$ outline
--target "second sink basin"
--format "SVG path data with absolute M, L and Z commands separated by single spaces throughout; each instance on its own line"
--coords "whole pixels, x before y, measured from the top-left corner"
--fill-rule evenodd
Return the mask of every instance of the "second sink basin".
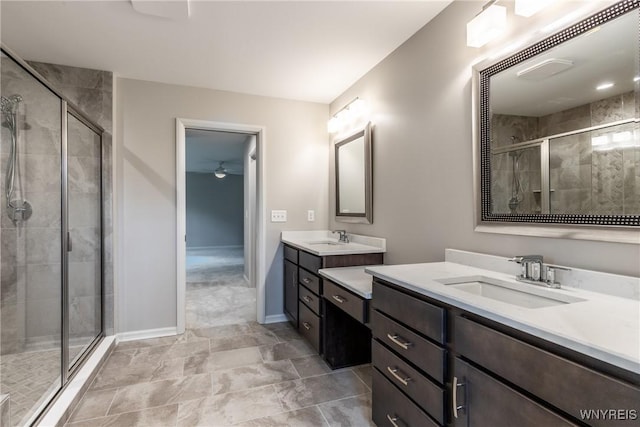
M 526 308 L 540 308 L 585 301 L 584 299 L 577 298 L 570 296 L 557 293 L 544 288 L 534 288 L 535 285 L 526 285 L 518 283 L 511 283 L 497 279 L 480 276 L 472 276 L 470 277 L 463 277 L 437 280 L 438 282 L 456 289 L 472 294 Z

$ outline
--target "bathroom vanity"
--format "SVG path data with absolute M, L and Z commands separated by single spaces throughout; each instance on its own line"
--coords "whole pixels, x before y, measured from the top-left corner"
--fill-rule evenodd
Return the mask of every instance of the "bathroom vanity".
M 564 273 L 563 278 L 581 287 L 565 287 L 555 290 L 516 282 L 508 271 L 517 272 L 504 258 L 447 250 L 447 262 L 409 265 L 366 267 L 374 277 L 372 306 L 373 360 L 373 420 L 379 426 L 468 426 L 503 425 L 506 419 L 511 426 L 560 426 L 583 425 L 601 426 L 634 425 L 640 418 L 640 365 L 639 302 L 640 278 L 595 273 L 595 279 L 618 291 L 618 295 L 603 294 L 583 289 L 591 283 L 585 270 Z M 508 289 L 523 295 L 511 295 L 509 291 L 492 293 L 487 290 L 492 287 Z M 484 282 L 486 290 L 479 291 Z
M 321 275 L 321 268 L 334 270 L 338 267 L 373 265 L 382 264 L 385 247 L 385 239 L 353 235 L 349 235 L 350 243 L 340 243 L 332 233 L 327 231 L 316 231 L 312 232 L 282 232 L 282 240 L 284 247 L 284 312 L 289 320 L 334 369 L 368 362 L 370 358 L 370 331 L 366 325 L 369 321 L 369 300 L 372 294 L 356 287 L 345 286 L 345 283 L 362 280 L 363 270 L 343 271 L 331 280 Z

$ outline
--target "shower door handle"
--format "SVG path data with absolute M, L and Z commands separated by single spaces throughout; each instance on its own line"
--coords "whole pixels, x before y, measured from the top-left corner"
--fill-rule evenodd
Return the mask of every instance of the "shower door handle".
M 67 232 L 67 252 L 71 252 L 72 250 L 72 241 L 71 237 L 70 232 Z

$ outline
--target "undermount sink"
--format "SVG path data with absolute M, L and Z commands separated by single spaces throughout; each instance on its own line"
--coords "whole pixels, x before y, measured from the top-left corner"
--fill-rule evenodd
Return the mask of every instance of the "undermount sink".
M 337 246 L 341 245 L 345 245 L 346 243 L 336 241 L 328 240 L 326 241 L 320 241 L 308 242 L 309 245 L 333 245 Z
M 557 293 L 544 288 L 532 288 L 532 285 L 526 285 L 515 282 L 511 283 L 497 279 L 480 276 L 472 276 L 470 277 L 464 277 L 435 280 L 443 284 L 468 293 L 526 308 L 540 308 L 580 302 L 586 300 L 570 296 Z

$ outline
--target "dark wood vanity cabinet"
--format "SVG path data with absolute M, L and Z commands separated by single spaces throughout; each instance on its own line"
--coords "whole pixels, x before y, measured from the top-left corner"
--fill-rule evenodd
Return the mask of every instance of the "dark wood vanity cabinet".
M 323 315 L 324 359 L 332 369 L 363 364 L 371 362 L 371 332 L 368 326 L 369 300 L 365 299 L 329 280 L 323 279 L 323 296 L 324 306 Z
M 373 286 L 372 312 L 374 381 L 373 386 L 373 420 L 379 426 L 417 426 L 430 425 L 470 427 L 497 426 L 537 427 L 544 426 L 627 426 L 640 424 L 640 376 L 604 363 L 509 327 L 376 279 Z M 607 418 L 600 413 L 600 419 L 585 419 L 584 412 L 591 410 L 611 411 Z
M 402 292 L 374 279 L 372 305 L 373 363 L 375 373 L 373 385 L 373 421 L 379 426 L 441 426 L 446 424 L 446 394 L 445 379 L 446 355 L 445 342 L 446 332 L 445 309 Z M 378 405 L 385 410 L 375 409 Z
M 320 354 L 324 356 L 324 347 L 326 342 L 331 342 L 331 350 L 340 349 L 331 359 L 336 361 L 337 365 L 332 364 L 328 359 L 329 364 L 334 368 L 346 366 L 356 347 L 362 349 L 370 347 L 370 335 L 354 334 L 352 339 L 344 339 L 344 335 L 334 333 L 338 328 L 345 329 L 345 321 L 340 320 L 342 315 L 346 316 L 355 314 L 364 317 L 365 313 L 359 313 L 357 299 L 350 297 L 346 299 L 346 291 L 337 292 L 335 284 L 328 285 L 332 294 L 330 298 L 335 294 L 339 299 L 341 294 L 347 311 L 337 313 L 332 310 L 328 325 L 325 321 L 325 308 L 323 298 L 324 283 L 317 271 L 323 268 L 342 267 L 364 265 L 375 265 L 383 263 L 383 253 L 377 253 L 345 255 L 318 256 L 285 244 L 284 249 L 284 312 L 289 320 Z M 360 308 L 364 307 L 360 302 Z M 337 298 L 334 302 L 338 303 Z
M 298 323 L 298 266 L 285 258 L 284 265 L 284 312 L 291 322 L 297 327 Z

